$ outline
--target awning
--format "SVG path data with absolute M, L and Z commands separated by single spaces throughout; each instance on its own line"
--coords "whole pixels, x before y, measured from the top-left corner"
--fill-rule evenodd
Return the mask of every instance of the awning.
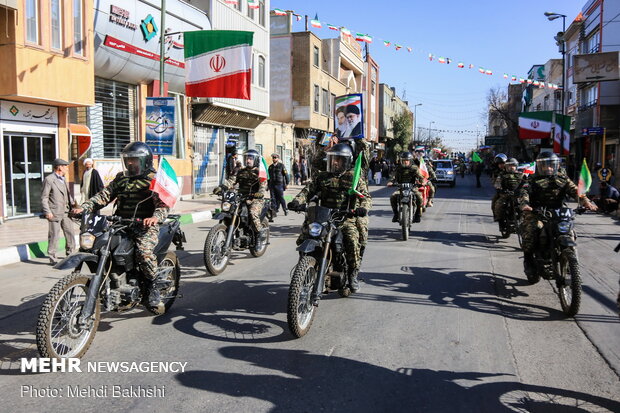
M 92 135 L 91 131 L 88 126 L 79 124 L 69 124 L 69 131 L 71 140 L 72 148 L 73 155 L 74 159 L 78 159 L 82 157 L 90 149 L 92 141 Z

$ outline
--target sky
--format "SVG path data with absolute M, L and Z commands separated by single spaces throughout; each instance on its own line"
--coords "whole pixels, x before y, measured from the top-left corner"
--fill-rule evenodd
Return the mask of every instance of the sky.
M 320 38 L 338 37 L 338 32 L 327 29 L 327 23 L 348 28 L 353 34 L 357 32 L 371 35 L 370 54 L 380 64 L 379 82 L 395 87 L 398 96 L 408 101 L 411 109 L 417 104 L 417 127 L 430 128 L 433 136 L 439 133 L 445 145 L 459 151 L 466 151 L 476 146 L 477 135 L 481 141 L 486 133 L 486 100 L 490 88 L 506 89 L 510 81 L 503 78 L 504 73 L 525 78 L 532 65 L 543 64 L 552 58 L 561 58 L 553 37 L 562 29 L 562 19 L 550 21 L 542 14 L 547 11 L 566 15 L 567 28 L 579 13 L 587 0 L 407 0 L 380 1 L 358 0 L 343 1 L 313 0 L 271 0 L 271 9 L 277 8 L 287 10 L 313 18 L 317 15 L 324 28 L 309 28 Z M 294 18 L 293 31 L 304 31 L 304 20 L 297 22 Z M 449 58 L 453 61 L 449 65 L 436 62 L 439 57 Z M 493 75 L 479 74 L 478 67 L 493 70 Z M 472 133 L 439 132 L 440 130 L 459 131 L 480 131 Z M 457 62 L 465 62 L 466 68 L 458 69 Z M 396 52 L 393 44 L 399 44 L 404 47 Z M 391 41 L 390 47 L 384 46 L 383 40 Z M 429 52 L 436 57 L 429 62 Z M 475 65 L 475 69 L 467 69 L 470 63 Z M 412 53 L 407 52 L 406 47 L 412 47 Z

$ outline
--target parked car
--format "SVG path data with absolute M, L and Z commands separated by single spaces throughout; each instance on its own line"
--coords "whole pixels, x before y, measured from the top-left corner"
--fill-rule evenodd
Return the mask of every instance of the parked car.
M 450 187 L 454 187 L 456 183 L 456 178 L 454 162 L 450 159 L 442 159 L 440 160 L 433 160 L 433 165 L 435 169 L 436 178 L 438 183 L 446 183 L 450 185 Z

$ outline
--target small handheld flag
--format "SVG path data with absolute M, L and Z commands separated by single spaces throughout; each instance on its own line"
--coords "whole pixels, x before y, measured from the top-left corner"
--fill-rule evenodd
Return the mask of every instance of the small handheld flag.
M 365 196 L 357 190 L 357 186 L 358 186 L 361 175 L 362 159 L 362 152 L 358 156 L 354 167 L 353 180 L 351 187 L 348 192 L 351 195 L 356 195 L 361 198 L 364 198 Z
M 159 198 L 170 208 L 174 206 L 180 195 L 180 189 L 175 171 L 165 158 L 162 157 L 156 174 L 153 180 L 151 181 L 149 189 L 158 194 Z
M 590 172 L 586 162 L 585 157 L 583 160 L 578 183 L 578 196 L 584 195 L 587 193 L 591 185 L 592 180 Z

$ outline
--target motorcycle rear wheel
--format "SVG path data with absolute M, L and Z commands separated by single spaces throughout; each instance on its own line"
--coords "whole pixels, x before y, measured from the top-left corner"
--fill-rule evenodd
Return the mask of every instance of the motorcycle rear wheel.
M 203 258 L 207 271 L 212 275 L 218 275 L 224 271 L 230 259 L 230 250 L 228 253 L 224 254 L 222 250 L 225 246 L 227 234 L 227 226 L 221 223 L 220 223 L 211 228 L 205 242 L 203 252 Z
M 293 273 L 289 289 L 288 299 L 287 320 L 290 331 L 295 337 L 299 338 L 305 335 L 309 331 L 314 319 L 316 312 L 316 307 L 312 302 L 312 292 L 318 276 L 316 267 L 316 260 L 312 257 L 303 255 L 300 259 Z
M 260 243 L 260 245 L 256 245 L 249 248 L 251 254 L 255 257 L 259 257 L 263 255 L 266 251 L 269 240 L 270 235 L 269 222 L 267 218 L 263 218 L 262 225 L 265 230 L 264 230 L 257 243 Z
M 78 320 L 86 299 L 90 283 L 90 277 L 75 271 L 57 282 L 48 294 L 41 308 L 38 318 L 36 332 L 37 347 L 40 355 L 45 358 L 81 358 L 88 350 L 95 336 L 100 319 L 100 303 L 97 296 L 94 313 L 87 329 L 79 325 Z
M 560 279 L 558 283 L 558 290 L 561 306 L 563 311 L 567 316 L 572 317 L 578 313 L 581 299 L 581 280 L 578 260 L 573 250 L 567 249 L 561 252 L 559 265 L 560 273 Z
M 410 219 L 409 206 L 406 204 L 402 204 L 401 207 L 400 217 L 401 229 L 401 234 L 403 241 L 407 241 L 409 237 L 409 231 Z
M 164 307 L 162 311 L 159 311 L 155 308 L 148 306 L 146 307 L 148 311 L 154 314 L 159 315 L 165 314 L 170 309 L 178 295 L 180 276 L 181 275 L 180 266 L 178 258 L 174 252 L 169 251 L 164 258 L 159 264 L 159 268 L 163 268 L 174 267 L 165 279 L 172 283 L 167 287 L 160 289 L 160 293 Z

